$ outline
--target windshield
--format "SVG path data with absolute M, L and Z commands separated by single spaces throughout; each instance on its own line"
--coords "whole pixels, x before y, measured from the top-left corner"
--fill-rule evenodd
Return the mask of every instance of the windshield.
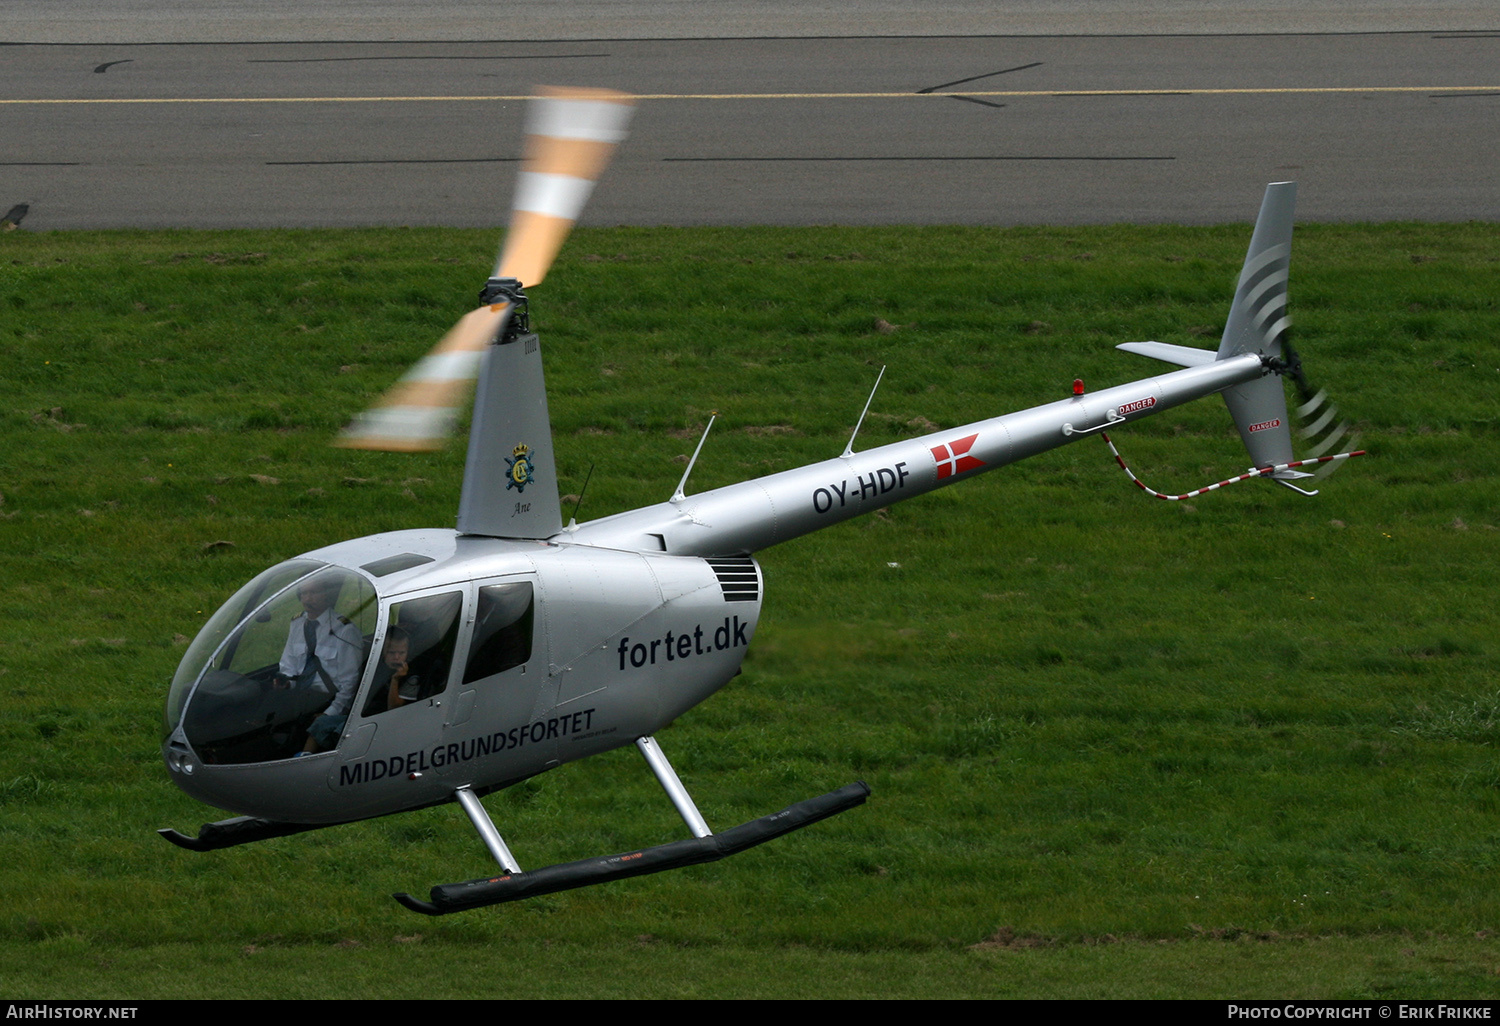
M 295 559 L 277 565 L 265 571 L 237 591 L 209 620 L 189 646 L 172 680 L 165 712 L 163 737 L 170 735 L 180 719 L 183 705 L 192 686 L 201 675 L 205 665 L 232 629 L 249 615 L 252 610 L 269 596 L 326 565 L 313 560 Z
M 169 734 L 179 722 L 187 739 L 204 763 L 243 763 L 289 758 L 303 751 L 318 751 L 333 744 L 319 744 L 312 739 L 319 730 L 335 741 L 362 673 L 376 617 L 374 589 L 358 574 L 306 560 L 294 560 L 269 570 L 239 592 L 209 622 L 191 646 L 172 684 L 166 716 Z

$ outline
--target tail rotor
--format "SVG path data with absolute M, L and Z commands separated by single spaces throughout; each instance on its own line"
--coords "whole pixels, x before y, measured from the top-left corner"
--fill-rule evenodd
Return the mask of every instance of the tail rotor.
M 1169 496 L 1139 485 L 1156 497 L 1181 499 L 1243 480 L 1264 477 L 1304 495 L 1315 495 L 1294 482 L 1328 475 L 1359 450 L 1328 454 L 1342 443 L 1357 442 L 1325 391 L 1312 387 L 1291 341 L 1291 322 L 1286 308 L 1296 189 L 1295 182 L 1278 182 L 1267 186 L 1217 353 L 1156 342 L 1126 343 L 1119 348 L 1190 368 L 1249 354 L 1259 356 L 1265 372 L 1260 378 L 1224 389 L 1222 394 L 1252 462 L 1250 472 L 1185 495 Z M 1300 438 L 1312 448 L 1301 460 L 1295 457 L 1291 414 L 1282 377 L 1291 377 L 1302 402 L 1296 409 Z M 1129 470 L 1116 452 L 1116 459 L 1129 475 Z
M 1286 365 L 1285 376 L 1290 377 L 1295 385 L 1300 403 L 1294 410 L 1298 437 L 1307 448 L 1304 459 L 1311 461 L 1339 448 L 1354 449 L 1358 447 L 1358 435 L 1354 433 L 1348 420 L 1341 417 L 1339 408 L 1328 396 L 1326 389 L 1314 387 L 1306 376 L 1300 356 L 1292 346 L 1289 327 L 1281 336 L 1282 355 Z M 1314 477 L 1328 477 L 1345 461 L 1324 462 L 1315 473 Z

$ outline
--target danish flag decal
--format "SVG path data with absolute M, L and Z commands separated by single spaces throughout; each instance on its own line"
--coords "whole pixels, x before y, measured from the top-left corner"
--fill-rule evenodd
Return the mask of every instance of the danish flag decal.
M 984 462 L 976 457 L 967 455 L 977 438 L 977 433 L 930 449 L 937 465 L 937 476 L 939 480 L 979 467 L 984 466 Z

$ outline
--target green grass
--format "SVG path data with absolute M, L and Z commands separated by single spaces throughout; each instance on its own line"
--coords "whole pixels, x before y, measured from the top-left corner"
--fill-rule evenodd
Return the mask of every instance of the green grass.
M 766 552 L 767 603 L 741 678 L 658 736 L 713 826 L 726 827 L 861 777 L 874 789 L 864 807 L 725 862 L 432 921 L 401 910 L 387 895 L 485 873 L 488 857 L 456 808 L 435 809 L 202 856 L 174 849 L 153 835 L 220 817 L 173 788 L 157 753 L 164 689 L 192 633 L 239 584 L 278 560 L 346 536 L 453 523 L 464 447 L 421 458 L 334 450 L 327 441 L 469 308 L 494 251 L 490 234 L 448 230 L 0 234 L 0 698 L 0 990 L 10 997 L 369 996 L 904 996 L 1493 997 L 1500 992 L 1500 640 L 1494 593 L 1500 525 L 1500 233 L 1477 225 L 1304 226 L 1294 247 L 1291 307 L 1308 370 L 1357 422 L 1371 455 L 1343 468 L 1312 501 L 1255 481 L 1181 505 L 1142 498 L 1094 439 Z M 1076 375 L 1098 388 L 1160 369 L 1111 345 L 1146 338 L 1211 348 L 1221 328 L 1249 228 L 581 230 L 531 302 L 546 353 L 562 490 L 573 493 L 594 464 L 581 520 L 667 498 L 710 410 L 722 413 L 689 485 L 699 490 L 838 454 L 881 365 L 890 366 L 860 438 L 865 447 L 1061 397 Z M 627 750 L 572 765 L 486 800 L 523 867 L 657 843 L 686 833 L 636 754 Z M 1221 403 L 1211 399 L 1131 426 L 1115 439 L 1146 483 L 1179 492 L 1241 471 L 1246 461 Z

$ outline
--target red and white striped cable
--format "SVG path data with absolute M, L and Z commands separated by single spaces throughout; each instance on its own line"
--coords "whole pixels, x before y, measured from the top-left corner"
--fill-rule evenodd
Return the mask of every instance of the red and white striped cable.
M 1178 501 L 1192 498 L 1244 480 L 1270 475 L 1281 471 L 1347 459 L 1367 454 L 1364 450 L 1354 451 L 1254 469 L 1244 474 L 1185 493 L 1176 495 L 1165 494 L 1151 489 L 1138 479 L 1127 465 L 1106 433 L 1101 432 L 1100 436 L 1108 446 L 1116 461 L 1133 482 L 1150 496 L 1169 501 Z

